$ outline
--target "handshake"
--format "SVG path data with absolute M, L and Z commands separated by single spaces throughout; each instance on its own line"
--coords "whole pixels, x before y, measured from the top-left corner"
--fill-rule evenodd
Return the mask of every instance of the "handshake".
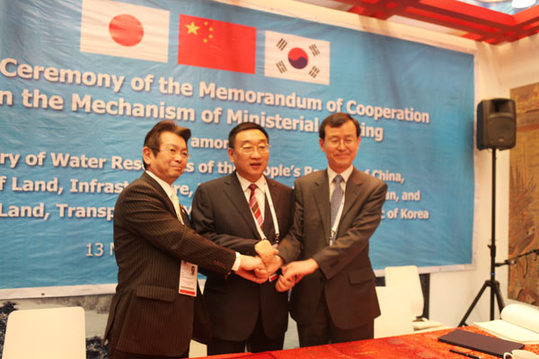
M 263 283 L 280 268 L 283 263 L 282 259 L 278 255 L 278 250 L 272 247 L 271 243 L 265 239 L 264 240 L 257 242 L 255 246 L 256 256 L 241 255 L 240 266 L 236 273 L 244 278 L 257 283 Z
M 262 283 L 266 281 L 280 268 L 282 268 L 282 273 L 276 283 L 276 291 L 283 292 L 289 290 L 306 275 L 312 273 L 319 267 L 316 261 L 312 259 L 292 262 L 283 267 L 283 259 L 277 255 L 279 251 L 272 247 L 268 240 L 262 240 L 255 245 L 255 250 L 258 256 L 254 256 L 241 255 L 240 268 L 235 272 L 244 278 L 257 283 Z

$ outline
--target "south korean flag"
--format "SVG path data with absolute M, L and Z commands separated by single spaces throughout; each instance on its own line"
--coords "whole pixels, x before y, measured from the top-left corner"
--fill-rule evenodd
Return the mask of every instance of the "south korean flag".
M 330 42 L 326 41 L 270 31 L 265 31 L 265 76 L 320 84 L 329 85 L 330 81 Z

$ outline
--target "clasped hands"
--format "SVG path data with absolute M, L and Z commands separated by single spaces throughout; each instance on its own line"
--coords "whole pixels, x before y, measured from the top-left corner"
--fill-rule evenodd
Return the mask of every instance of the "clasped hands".
M 278 255 L 278 250 L 272 247 L 270 242 L 266 239 L 256 243 L 255 248 L 257 255 L 255 256 L 241 255 L 240 269 L 236 273 L 244 278 L 257 283 L 262 283 L 268 280 L 269 276 L 276 272 L 282 265 L 282 260 Z
M 289 290 L 306 275 L 314 272 L 319 267 L 317 262 L 313 258 L 300 261 L 295 261 L 283 266 L 283 259 L 277 255 L 279 251 L 272 247 L 268 240 L 262 240 L 255 245 L 256 257 L 243 255 L 241 257 L 240 269 L 235 273 L 247 279 L 257 283 L 262 283 L 268 280 L 269 276 L 273 274 L 281 267 L 282 273 L 279 277 L 275 285 L 277 291 L 282 292 Z

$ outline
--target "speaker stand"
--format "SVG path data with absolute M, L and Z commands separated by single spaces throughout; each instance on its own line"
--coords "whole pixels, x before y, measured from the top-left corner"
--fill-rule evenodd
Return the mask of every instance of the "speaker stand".
M 492 206 L 491 229 L 491 243 L 488 247 L 490 248 L 490 279 L 485 281 L 483 285 L 462 319 L 458 326 L 462 326 L 467 325 L 466 320 L 479 300 L 484 291 L 490 286 L 490 320 L 494 320 L 494 300 L 496 296 L 499 311 L 501 311 L 505 305 L 501 294 L 499 282 L 495 278 L 495 269 L 496 265 L 495 260 L 496 255 L 495 234 L 495 227 L 496 181 L 496 148 L 492 148 Z

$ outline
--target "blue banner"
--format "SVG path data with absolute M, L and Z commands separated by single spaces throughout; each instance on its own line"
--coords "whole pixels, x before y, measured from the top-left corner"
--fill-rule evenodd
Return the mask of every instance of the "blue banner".
M 234 169 L 227 156 L 227 139 L 230 129 L 243 121 L 254 121 L 267 128 L 272 146 L 267 175 L 292 187 L 294 179 L 326 166 L 326 160 L 318 145 L 318 125 L 329 113 L 342 111 L 354 115 L 362 126 L 362 142 L 354 166 L 387 182 L 389 187 L 382 223 L 371 240 L 371 259 L 376 270 L 389 265 L 413 264 L 424 267 L 466 264 L 472 261 L 474 186 L 473 150 L 474 114 L 474 60 L 472 55 L 403 40 L 208 1 L 166 0 L 116 2 L 100 0 L 0 1 L 0 249 L 0 289 L 114 283 L 117 275 L 112 236 L 113 209 L 117 196 L 127 184 L 142 174 L 141 150 L 145 133 L 158 121 L 169 118 L 193 131 L 189 144 L 192 157 L 185 174 L 175 184 L 180 200 L 188 209 L 198 184 L 229 173 Z

